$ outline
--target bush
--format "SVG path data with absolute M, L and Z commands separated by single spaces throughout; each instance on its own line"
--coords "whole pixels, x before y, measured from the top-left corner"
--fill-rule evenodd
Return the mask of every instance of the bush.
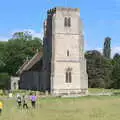
M 3 96 L 4 94 L 3 90 L 0 90 L 0 96 Z
M 0 88 L 3 89 L 9 89 L 10 87 L 10 75 L 9 77 L 8 73 L 0 73 Z

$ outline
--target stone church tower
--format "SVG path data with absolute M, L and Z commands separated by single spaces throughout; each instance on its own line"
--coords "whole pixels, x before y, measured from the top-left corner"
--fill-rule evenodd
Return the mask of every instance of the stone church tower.
M 42 82 L 44 91 L 45 90 L 49 90 L 50 91 L 52 95 L 69 94 L 87 94 L 88 88 L 88 79 L 86 69 L 86 61 L 84 55 L 84 40 L 82 27 L 82 23 L 80 17 L 80 10 L 78 9 L 57 7 L 57 8 L 52 9 L 48 10 L 47 17 L 47 18 L 44 24 L 44 31 L 43 52 L 43 84 Z

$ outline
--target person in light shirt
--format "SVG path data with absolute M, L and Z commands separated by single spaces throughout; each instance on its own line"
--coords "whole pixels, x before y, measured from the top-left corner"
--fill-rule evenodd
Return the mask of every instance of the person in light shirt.
M 37 98 L 36 94 L 32 94 L 30 97 L 31 101 L 31 104 L 34 109 L 36 106 L 36 102 Z

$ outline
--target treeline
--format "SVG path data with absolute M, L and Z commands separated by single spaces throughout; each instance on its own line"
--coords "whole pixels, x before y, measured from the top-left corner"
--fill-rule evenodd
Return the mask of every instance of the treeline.
M 87 60 L 87 68 L 89 83 L 88 82 L 89 88 L 114 88 L 119 89 L 120 87 L 120 56 L 117 52 L 114 56 L 113 59 L 109 59 L 103 56 L 99 51 L 94 50 L 90 51 L 87 51 L 85 55 Z
M 41 49 L 42 47 L 42 41 L 40 38 L 32 37 L 32 35 L 28 32 L 17 32 L 15 33 L 14 33 L 11 39 L 6 42 L 0 42 L 0 88 L 5 88 L 7 90 L 10 77 L 11 76 L 15 76 L 17 71 L 22 64 L 27 60 L 31 59 L 35 53 Z M 103 49 L 103 53 L 98 52 L 100 51 L 94 50 L 86 51 L 85 55 L 87 62 L 87 68 L 89 83 L 89 88 L 116 88 L 116 89 L 120 88 L 120 54 L 116 53 L 113 58 L 109 57 L 111 56 L 111 40 L 108 36 L 105 40 Z
M 7 41 L 3 42 L 0 42 L 0 88 L 6 88 L 4 89 L 8 88 L 8 87 L 7 83 L 11 81 L 8 80 L 10 80 L 10 76 L 16 76 L 16 73 L 20 66 L 27 60 L 31 59 L 35 53 L 41 49 L 42 47 L 42 40 L 40 38 L 34 37 L 28 32 L 27 31 L 25 32 L 17 32 L 13 34 L 12 38 Z M 6 81 L 8 82 L 5 82 Z
M 111 56 L 111 39 L 110 37 L 106 37 L 104 42 L 103 53 L 99 53 L 101 52 L 95 50 L 89 51 L 87 51 L 85 55 L 87 60 L 87 67 L 88 77 L 89 83 L 88 83 L 90 88 L 109 88 L 120 89 L 120 54 L 116 53 L 112 59 Z

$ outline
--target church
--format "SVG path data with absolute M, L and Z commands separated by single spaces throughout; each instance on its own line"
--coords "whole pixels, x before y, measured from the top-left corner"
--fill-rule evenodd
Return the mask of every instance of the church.
M 44 30 L 43 47 L 42 51 L 38 52 L 31 60 L 25 62 L 20 68 L 17 73 L 20 75 L 20 89 L 35 90 L 44 91 L 48 91 L 53 95 L 57 95 L 78 94 L 87 94 L 88 90 L 88 76 L 86 70 L 86 60 L 84 56 L 84 44 L 83 27 L 82 22 L 80 16 L 80 10 L 77 8 L 71 8 L 57 7 L 47 11 L 47 18 L 44 23 Z

